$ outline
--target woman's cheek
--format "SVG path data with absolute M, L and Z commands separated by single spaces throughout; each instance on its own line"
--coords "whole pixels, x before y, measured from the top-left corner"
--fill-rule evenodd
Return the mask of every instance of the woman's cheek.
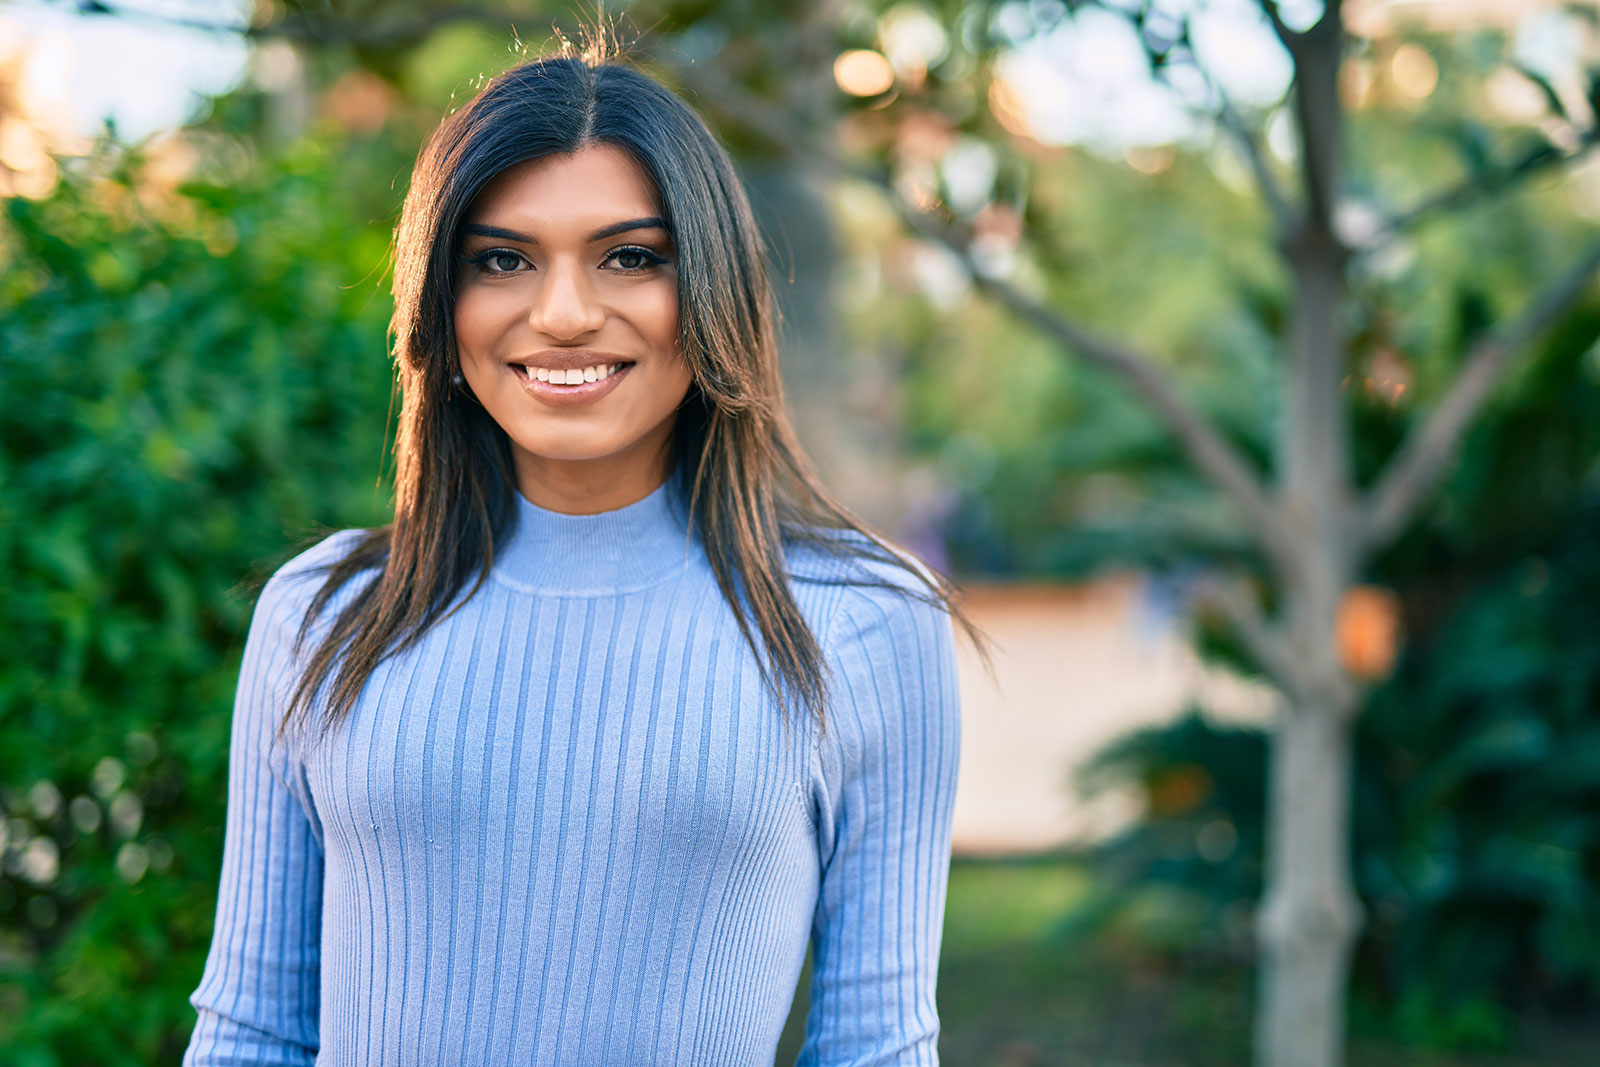
M 645 329 L 654 345 L 675 344 L 678 326 L 678 305 L 676 280 L 669 276 L 659 279 L 640 303 L 640 325 Z
M 455 334 L 463 356 L 482 357 L 491 352 L 514 312 L 503 297 L 496 299 L 496 294 L 482 287 L 469 286 L 458 296 L 454 316 Z

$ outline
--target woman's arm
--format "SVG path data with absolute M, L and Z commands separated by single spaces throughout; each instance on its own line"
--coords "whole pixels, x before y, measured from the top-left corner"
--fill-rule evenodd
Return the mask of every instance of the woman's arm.
M 202 981 L 190 1000 L 200 1014 L 183 1062 L 188 1067 L 230 1067 L 313 1064 L 317 1052 L 323 857 L 319 826 L 311 816 L 303 775 L 274 736 L 294 681 L 292 645 L 307 605 L 322 576 L 307 569 L 329 561 L 343 537 L 334 536 L 287 565 L 267 584 L 255 609 L 241 665 L 232 726 L 224 852 L 213 938 Z
M 849 589 L 825 643 L 836 655 L 828 734 L 818 747 L 818 816 L 822 879 L 813 932 L 814 964 L 806 1042 L 798 1062 L 804 1066 L 937 1064 L 938 1020 L 934 997 L 950 852 L 951 820 L 959 754 L 960 720 L 951 619 L 941 610 L 883 589 Z

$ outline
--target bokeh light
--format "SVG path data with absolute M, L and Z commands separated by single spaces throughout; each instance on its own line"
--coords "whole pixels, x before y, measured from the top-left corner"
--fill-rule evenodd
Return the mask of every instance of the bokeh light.
M 1418 100 L 1427 98 L 1437 87 L 1439 75 L 1437 64 L 1429 53 L 1418 45 L 1406 44 L 1397 48 L 1390 64 L 1390 73 L 1396 89 L 1407 97 Z
M 836 58 L 833 68 L 834 78 L 840 89 L 851 96 L 870 97 L 879 95 L 889 90 L 894 84 L 894 71 L 886 56 L 872 50 L 858 49 L 844 52 Z

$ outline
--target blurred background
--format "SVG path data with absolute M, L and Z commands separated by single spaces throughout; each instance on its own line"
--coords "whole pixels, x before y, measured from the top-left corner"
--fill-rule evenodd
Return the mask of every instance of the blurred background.
M 1219 473 L 1291 488 L 1302 424 L 1328 409 L 1349 495 L 1379 490 L 1437 411 L 1465 407 L 1429 448 L 1436 462 L 1343 582 L 1328 632 L 1355 712 L 1345 853 L 1361 919 L 1344 981 L 1348 1063 L 1570 1065 L 1600 1063 L 1600 305 L 1591 248 L 1600 225 L 1600 5 L 1536 0 L 899 0 L 429 4 L 407 0 L 9 0 L 0 17 L 0 1063 L 29 1066 L 177 1062 L 216 904 L 232 696 L 251 589 L 311 531 L 383 522 L 388 498 L 387 248 L 420 139 L 496 72 L 560 42 L 608 37 L 696 104 L 735 153 L 770 245 L 784 318 L 784 374 L 804 439 L 845 501 L 963 584 L 973 616 L 998 641 L 994 679 L 963 646 L 964 745 L 939 993 L 947 1064 L 1160 1066 L 1249 1063 L 1258 974 L 1257 907 L 1268 882 L 1268 754 L 1298 668 L 1251 626 L 1295 615 L 1274 568 L 1296 550 Z M 1321 330 L 1306 327 L 1308 244 L 1320 220 L 1338 287 Z M 1323 86 L 1342 123 L 1325 143 L 1291 91 L 1298 71 Z M 1339 362 L 1321 385 L 1301 374 L 1321 338 Z M 1316 179 L 1329 142 L 1340 146 L 1332 193 Z M 1483 379 L 1475 399 L 1456 387 L 1466 366 Z M 1246 606 L 1212 594 L 1237 578 Z M 1311 509 L 1341 523 L 1343 497 Z

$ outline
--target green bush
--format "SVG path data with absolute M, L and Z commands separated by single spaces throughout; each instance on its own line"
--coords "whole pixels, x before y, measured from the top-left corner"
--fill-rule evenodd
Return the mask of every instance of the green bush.
M 379 290 L 396 193 L 392 158 L 328 141 L 306 141 L 257 161 L 243 143 L 216 131 L 196 136 L 204 152 L 201 179 L 167 193 L 140 177 L 140 155 L 106 151 L 68 177 L 47 200 L 5 202 L 0 248 L 0 567 L 6 591 L 0 606 L 0 770 L 5 856 L 0 880 L 0 1045 L 13 1065 L 176 1063 L 194 1020 L 185 998 L 197 983 L 210 935 L 220 857 L 232 688 L 253 598 L 240 580 L 279 560 L 316 524 L 374 523 L 383 507 L 383 420 L 392 378 L 384 338 L 390 302 Z

